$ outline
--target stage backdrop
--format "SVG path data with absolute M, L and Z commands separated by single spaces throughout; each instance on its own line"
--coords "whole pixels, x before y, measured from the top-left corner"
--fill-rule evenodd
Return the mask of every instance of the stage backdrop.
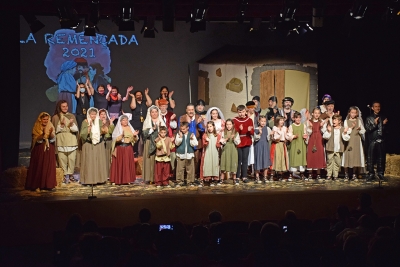
M 293 108 L 299 111 L 304 108 L 310 109 L 317 105 L 318 93 L 318 72 L 315 52 L 309 49 L 303 51 L 297 47 L 289 47 L 284 45 L 259 47 L 226 45 L 199 60 L 198 91 L 198 98 L 204 98 L 208 107 L 219 106 L 227 119 L 236 116 L 235 110 L 238 105 L 244 104 L 255 96 L 260 96 L 261 114 L 265 114 L 268 107 L 268 99 L 274 95 L 278 98 L 278 107 L 282 107 L 281 101 L 285 97 L 292 97 L 294 101 Z
M 229 110 L 233 102 L 236 106 L 246 101 L 245 89 L 244 65 L 248 66 L 249 96 L 260 95 L 260 72 L 273 70 L 273 66 L 264 66 L 264 64 L 290 63 L 292 67 L 280 69 L 296 70 L 296 64 L 305 69 L 303 63 L 316 62 L 303 57 L 312 49 L 305 50 L 304 46 L 297 49 L 285 48 L 286 39 L 265 38 L 269 33 L 266 26 L 255 34 L 249 34 L 247 30 L 248 24 L 228 23 L 207 23 L 207 31 L 190 34 L 190 23 L 176 22 L 175 32 L 163 32 L 161 22 L 157 21 L 155 26 L 159 30 L 155 39 L 143 38 L 140 32 L 143 23 L 136 23 L 136 32 L 119 32 L 117 26 L 111 20 L 103 20 L 98 25 L 100 32 L 96 37 L 83 36 L 82 26 L 76 31 L 59 29 L 58 18 L 41 16 L 37 18 L 47 26 L 35 34 L 31 34 L 27 23 L 21 16 L 20 21 L 21 108 L 20 125 L 20 148 L 30 147 L 32 126 L 39 113 L 43 111 L 53 114 L 59 91 L 73 92 L 77 81 L 85 81 L 86 71 L 93 84 L 110 83 L 119 87 L 121 95 L 126 96 L 126 87 L 133 85 L 135 90 L 150 89 L 150 95 L 153 100 L 159 96 L 160 87 L 164 85 L 169 87 L 177 104 L 175 111 L 178 115 L 182 115 L 189 100 L 189 81 L 188 66 L 191 76 L 192 103 L 198 99 L 198 76 L 199 70 L 197 61 L 229 44 L 239 47 L 238 54 L 246 54 L 245 46 L 262 47 L 261 53 L 256 49 L 251 50 L 255 58 L 272 58 L 261 55 L 265 48 L 273 46 L 278 50 L 280 57 L 288 57 L 292 60 L 264 61 L 248 61 L 238 66 L 226 65 L 223 69 L 221 78 L 216 79 L 216 68 L 210 71 L 210 89 L 208 97 L 213 105 L 221 106 L 224 110 Z M 242 84 L 241 98 L 237 98 L 237 93 L 224 89 L 233 77 L 240 77 L 239 85 L 233 81 L 232 89 Z M 123 110 L 130 113 L 130 99 L 123 104 Z M 316 81 L 310 72 L 310 97 L 313 90 L 312 83 Z M 228 99 L 216 97 L 221 93 L 229 93 Z M 221 84 L 215 87 L 214 82 Z M 292 57 L 291 54 L 301 56 Z M 216 62 L 219 64 L 228 62 Z M 313 101 L 311 96 L 309 102 Z

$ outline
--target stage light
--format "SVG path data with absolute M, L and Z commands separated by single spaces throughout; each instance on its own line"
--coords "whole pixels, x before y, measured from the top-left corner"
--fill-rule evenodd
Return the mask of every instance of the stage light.
M 355 1 L 352 8 L 349 12 L 350 16 L 354 18 L 355 19 L 360 19 L 364 18 L 366 12 L 371 1 L 372 0 L 355 0 Z
M 280 13 L 280 18 L 284 21 L 290 21 L 294 19 L 294 17 L 296 10 L 298 6 L 298 0 L 285 0 L 284 2 L 284 6 Z
M 45 25 L 37 19 L 35 15 L 31 14 L 26 14 L 22 16 L 24 17 L 24 18 L 28 24 L 31 30 L 32 34 L 34 34 L 40 30 L 45 27 Z
M 247 7 L 248 7 L 248 0 L 240 0 L 239 8 L 238 21 L 239 23 L 243 23 L 245 19 Z
M 142 33 L 144 38 L 155 38 L 155 32 L 159 33 L 158 32 L 154 25 L 155 25 L 155 17 L 147 17 L 145 21 L 144 22 L 141 32 Z
M 259 30 L 260 26 L 261 26 L 262 18 L 254 18 L 252 21 L 249 31 L 251 32 L 255 32 Z
M 196 1 L 192 9 L 190 16 L 191 25 L 190 32 L 192 32 L 205 31 L 206 29 L 206 19 L 205 21 L 207 11 L 208 9 L 207 0 L 196 0 Z
M 135 30 L 134 19 L 134 13 L 133 0 L 121 0 L 120 3 L 120 14 L 117 23 L 119 27 L 119 31 L 133 31 Z
M 58 11 L 59 17 L 60 25 L 62 29 L 75 29 L 78 27 L 81 22 L 82 21 L 78 19 L 77 12 L 73 9 L 72 8 L 71 1 L 69 0 L 55 0 L 55 3 Z

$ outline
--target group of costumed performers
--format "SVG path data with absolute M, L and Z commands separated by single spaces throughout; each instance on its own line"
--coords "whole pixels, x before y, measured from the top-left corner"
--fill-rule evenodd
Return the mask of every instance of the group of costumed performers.
M 187 103 L 185 114 L 178 116 L 172 110 L 177 106 L 167 86 L 161 87 L 159 96 L 153 106 L 148 90 L 131 93 L 133 86 L 128 87 L 126 98 L 121 96 L 116 86 L 99 84 L 95 91 L 88 78 L 85 83 L 76 83 L 75 105 L 72 100 L 72 92 L 62 91 L 62 85 L 67 83 L 65 74 L 71 66 L 71 61 L 59 76 L 61 92 L 60 97 L 69 98 L 58 100 L 53 117 L 45 111 L 39 114 L 32 131 L 31 159 L 25 188 L 32 190 L 51 189 L 56 187 L 56 166 L 62 169 L 64 174 L 63 183 L 79 182 L 83 185 L 103 184 L 107 182 L 117 185 L 134 183 L 136 179 L 135 157 L 143 155 L 142 182 L 159 186 L 203 186 L 207 183 L 211 186 L 224 184 L 230 176 L 235 185 L 249 182 L 252 175 L 255 183 L 280 181 L 305 180 L 336 180 L 343 167 L 345 181 L 355 180 L 367 171 L 367 180 L 384 179 L 385 165 L 385 135 L 388 119 L 380 112 L 381 104 L 373 101 L 370 114 L 364 121 L 359 107 L 351 106 L 344 118 L 335 110 L 335 102 L 330 95 L 323 95 L 322 104 L 309 111 L 305 108 L 299 111 L 293 109 L 294 99 L 287 97 L 283 98 L 281 108 L 277 107 L 278 99 L 274 95 L 269 98 L 267 111 L 263 116 L 260 106 L 260 97 L 256 96 L 245 104 L 237 106 L 237 117 L 227 119 L 218 107 L 205 108 L 206 102 L 200 99 L 195 104 Z M 122 102 L 127 100 L 128 96 L 132 97 L 130 106 L 132 113 L 123 113 Z M 94 107 L 89 106 L 94 95 Z M 77 166 L 80 174 L 75 175 Z

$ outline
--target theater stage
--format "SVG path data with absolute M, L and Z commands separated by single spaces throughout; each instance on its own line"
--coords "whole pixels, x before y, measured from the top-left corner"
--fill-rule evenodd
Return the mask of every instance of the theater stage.
M 91 219 L 95 220 L 100 227 L 123 227 L 137 222 L 139 209 L 146 207 L 152 211 L 152 223 L 168 223 L 174 221 L 181 221 L 186 224 L 195 224 L 207 221 L 209 212 L 214 209 L 221 211 L 225 220 L 238 220 L 242 221 L 261 220 L 278 220 L 282 218 L 285 210 L 290 209 L 294 210 L 300 219 L 334 218 L 336 209 L 339 204 L 347 204 L 351 210 L 357 206 L 357 197 L 359 193 L 366 192 L 372 194 L 373 208 L 379 216 L 396 216 L 400 211 L 400 177 L 388 177 L 382 184 L 383 189 L 376 189 L 379 182 L 367 182 L 362 179 L 356 182 L 330 181 L 319 182 L 313 181 L 277 182 L 265 184 L 248 183 L 237 186 L 230 184 L 212 187 L 203 187 L 157 188 L 152 185 L 143 184 L 115 186 L 108 184 L 95 186 L 93 190 L 96 199 L 87 199 L 91 192 L 91 187 L 71 184 L 57 188 L 53 191 L 36 191 L 1 189 L 0 217 L 1 241 L 3 245 L 38 244 L 51 242 L 54 231 L 63 229 L 70 215 L 74 213 L 80 213 L 84 221 Z

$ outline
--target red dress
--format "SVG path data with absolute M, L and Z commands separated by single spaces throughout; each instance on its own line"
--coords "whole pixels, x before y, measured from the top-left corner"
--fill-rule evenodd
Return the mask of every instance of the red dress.
M 56 166 L 55 147 L 53 143 L 49 143 L 49 148 L 45 150 L 45 142 L 41 143 L 36 143 L 31 153 L 30 163 L 27 175 L 25 188 L 29 190 L 44 189 L 50 189 L 55 188 L 57 184 L 56 179 Z
M 321 169 L 326 168 L 325 152 L 323 144 L 323 140 L 322 135 L 320 128 L 320 123 L 318 120 L 317 122 L 309 121 L 312 125 L 312 133 L 309 138 L 307 150 L 307 168 L 310 169 Z
M 112 160 L 110 172 L 110 182 L 117 184 L 127 184 L 135 182 L 136 178 L 136 173 L 134 157 L 133 150 L 133 146 L 130 144 L 124 144 L 122 145 L 116 145 L 115 152 L 116 156 L 112 155 Z

